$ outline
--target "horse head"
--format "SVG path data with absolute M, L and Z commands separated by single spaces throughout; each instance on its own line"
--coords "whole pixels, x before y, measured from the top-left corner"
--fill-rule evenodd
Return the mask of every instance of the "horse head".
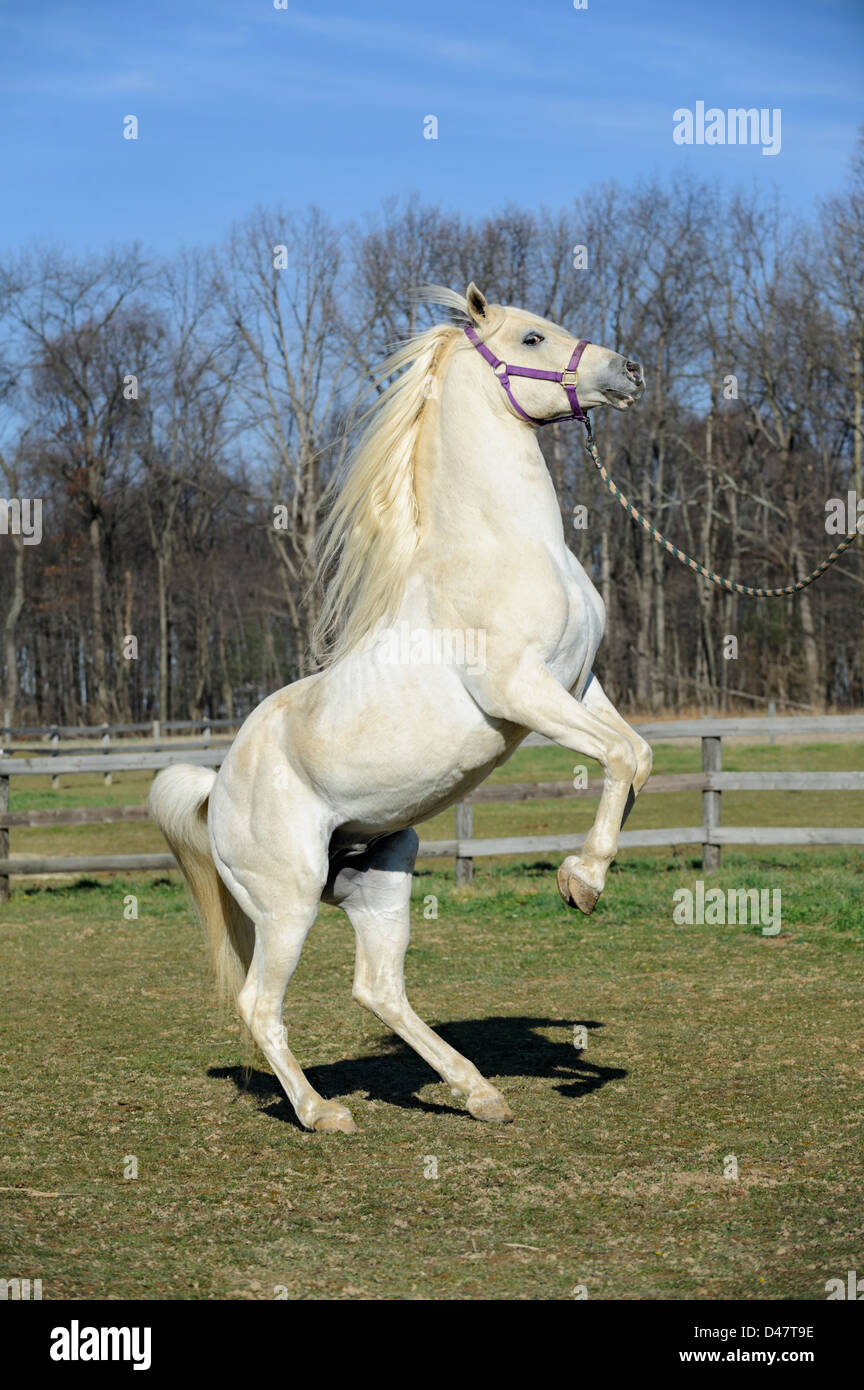
M 625 411 L 644 394 L 645 378 L 642 365 L 625 355 L 582 339 L 576 339 L 559 325 L 523 310 L 490 303 L 472 281 L 466 291 L 467 312 L 471 322 L 465 329 L 467 337 L 493 369 L 515 413 L 526 422 L 539 425 L 570 418 L 585 420 L 584 410 L 604 405 Z M 571 409 L 561 414 L 563 388 Z

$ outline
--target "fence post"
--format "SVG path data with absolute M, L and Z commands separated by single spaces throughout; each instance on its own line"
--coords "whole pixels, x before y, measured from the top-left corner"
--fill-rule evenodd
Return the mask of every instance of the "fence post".
M 722 852 L 721 846 L 713 842 L 713 831 L 721 824 L 721 792 L 717 790 L 702 790 L 703 830 L 702 857 L 702 869 L 706 874 L 720 869 Z M 722 770 L 722 737 L 703 736 L 702 741 L 702 772 L 718 772 Z
M 111 742 L 109 728 L 106 722 L 103 726 L 104 731 L 101 737 L 101 742 L 103 750 L 107 755 L 110 751 L 110 746 Z M 110 772 L 104 773 L 104 785 L 109 786 L 112 784 L 112 776 Z
M 0 775 L 0 819 L 9 811 L 10 791 L 10 777 L 6 775 Z M 8 859 L 10 855 L 10 832 L 8 826 L 0 826 L 0 859 Z M 8 902 L 10 895 L 10 877 L 3 872 L 0 876 L 0 903 Z
M 160 741 L 160 723 L 159 719 L 154 719 L 152 722 L 152 737 L 154 744 L 159 745 Z
M 456 803 L 456 835 L 457 841 L 473 839 L 473 805 L 469 798 Z M 456 857 L 456 879 L 457 885 L 470 885 L 473 881 L 473 859 L 469 857 Z
M 59 733 L 56 725 L 52 725 L 50 733 L 51 751 L 51 756 L 57 756 L 59 751 Z M 58 775 L 52 775 L 51 785 L 54 790 L 60 787 L 60 780 Z
M 203 728 L 203 745 L 205 749 L 209 748 L 211 739 L 211 729 L 209 724 L 205 724 Z

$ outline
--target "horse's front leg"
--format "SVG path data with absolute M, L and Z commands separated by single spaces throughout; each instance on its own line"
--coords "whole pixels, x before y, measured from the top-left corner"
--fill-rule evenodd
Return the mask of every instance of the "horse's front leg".
M 523 662 L 502 689 L 479 696 L 489 712 L 527 727 L 580 754 L 594 758 L 603 767 L 604 785 L 594 823 L 578 855 L 567 856 L 558 871 L 558 887 L 564 901 L 587 914 L 593 909 L 604 886 L 607 871 L 617 852 L 618 834 L 640 767 L 634 742 L 584 701 L 575 699 L 543 665 Z
M 626 801 L 621 822 L 622 828 L 634 804 L 636 797 L 643 788 L 651 773 L 654 755 L 650 746 L 624 719 L 609 699 L 593 672 L 581 698 L 584 705 L 612 728 L 629 740 L 635 751 L 637 762 L 637 770 Z

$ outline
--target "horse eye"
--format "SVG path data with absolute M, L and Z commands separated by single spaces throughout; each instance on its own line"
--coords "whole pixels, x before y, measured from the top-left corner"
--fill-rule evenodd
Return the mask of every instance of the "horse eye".
M 535 331 L 530 331 L 523 339 L 523 344 L 530 346 L 534 346 L 544 341 L 543 335 L 540 334 Z

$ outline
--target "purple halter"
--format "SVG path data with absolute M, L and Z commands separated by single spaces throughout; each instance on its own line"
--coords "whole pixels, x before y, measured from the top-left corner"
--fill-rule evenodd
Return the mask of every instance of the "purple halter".
M 577 367 L 589 340 L 579 340 L 564 372 L 555 372 L 510 365 L 502 362 L 479 338 L 473 327 L 466 325 L 464 331 L 469 340 L 493 369 L 511 404 L 522 419 L 536 425 L 543 425 L 569 419 L 576 419 L 588 425 L 589 421 L 579 402 L 576 390 L 578 379 Z M 570 412 L 547 419 L 540 419 L 530 416 L 519 404 L 512 392 L 509 379 L 510 375 L 554 382 L 563 386 L 571 407 Z

